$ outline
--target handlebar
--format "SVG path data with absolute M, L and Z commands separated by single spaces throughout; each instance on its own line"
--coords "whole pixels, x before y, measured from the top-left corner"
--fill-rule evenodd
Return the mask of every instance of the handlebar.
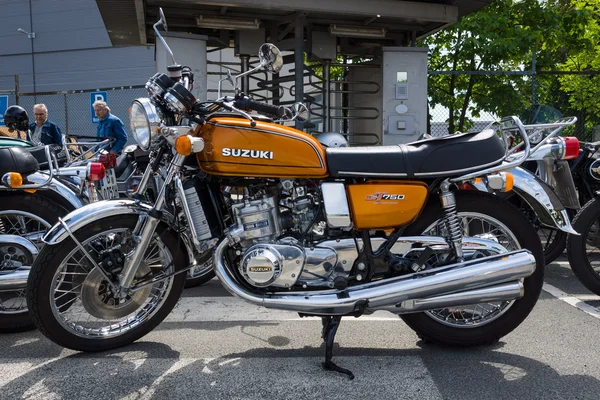
M 286 114 L 286 108 L 283 106 L 278 106 L 272 105 L 265 103 L 259 102 L 246 97 L 240 97 L 235 99 L 234 104 L 235 107 L 245 111 L 249 111 L 254 110 L 258 112 L 267 114 L 275 116 L 278 118 L 283 118 Z

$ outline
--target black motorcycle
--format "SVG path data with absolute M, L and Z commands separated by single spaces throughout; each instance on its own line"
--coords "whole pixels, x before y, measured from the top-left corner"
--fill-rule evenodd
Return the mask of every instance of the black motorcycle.
M 600 159 L 596 157 L 600 146 L 600 142 L 584 143 L 580 157 L 572 165 L 574 179 L 578 182 L 577 188 L 580 201 L 585 204 L 577 214 L 573 222 L 573 227 L 581 235 L 568 235 L 567 250 L 569 262 L 573 271 L 583 285 L 595 294 L 600 295 L 600 196 Z

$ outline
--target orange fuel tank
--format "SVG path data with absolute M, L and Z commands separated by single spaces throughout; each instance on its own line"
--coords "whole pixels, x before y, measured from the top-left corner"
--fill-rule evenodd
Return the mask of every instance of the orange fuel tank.
M 362 230 L 367 229 L 379 229 L 397 227 L 411 223 L 417 218 L 425 206 L 428 196 L 428 187 L 425 183 L 408 181 L 373 181 L 363 184 L 352 184 L 347 187 L 353 222 L 356 229 Z
M 324 178 L 328 176 L 325 153 L 320 143 L 313 137 L 302 132 L 289 127 L 268 122 L 256 121 L 256 126 L 252 127 L 247 119 L 231 117 L 212 118 L 200 131 L 200 135 L 204 140 L 205 147 L 203 151 L 197 154 L 197 160 L 202 170 L 210 174 L 224 176 L 279 177 L 296 178 L 306 177 L 311 178 Z

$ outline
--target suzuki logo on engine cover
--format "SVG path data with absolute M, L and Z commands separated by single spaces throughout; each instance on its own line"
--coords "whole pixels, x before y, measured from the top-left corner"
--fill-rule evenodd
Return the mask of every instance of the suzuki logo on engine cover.
M 248 270 L 250 272 L 259 272 L 257 273 L 266 272 L 270 273 L 273 271 L 272 267 L 264 266 L 257 266 L 255 267 L 249 267 Z
M 227 157 L 237 157 L 259 159 L 273 159 L 274 155 L 272 151 L 267 151 L 246 149 L 224 148 L 222 150 L 222 156 Z
M 389 201 L 404 200 L 405 196 L 406 195 L 400 194 L 396 194 L 378 193 L 374 193 L 376 194 L 371 194 L 366 196 L 365 200 L 369 201 L 380 202 L 385 201 Z

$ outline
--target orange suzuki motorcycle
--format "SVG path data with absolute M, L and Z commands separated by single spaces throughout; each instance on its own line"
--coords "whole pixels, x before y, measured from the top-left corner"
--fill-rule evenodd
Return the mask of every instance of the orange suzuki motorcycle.
M 517 327 L 533 309 L 542 287 L 544 262 L 541 244 L 534 229 L 515 207 L 490 193 L 511 190 L 513 176 L 505 171 L 520 164 L 528 156 L 530 147 L 523 126 L 516 117 L 503 120 L 503 128 L 520 133 L 526 146 L 518 160 L 506 161 L 507 146 L 501 135 L 489 130 L 393 146 L 348 148 L 327 146 L 325 141 L 284 125 L 282 121 L 301 118 L 302 105 L 287 109 L 254 101 L 241 93 L 209 102 L 197 102 L 189 89 L 193 78 L 188 67 L 170 67 L 171 77 L 157 72 L 146 84 L 150 96 L 133 101 L 130 124 L 140 148 L 151 151 L 151 160 L 139 186 L 140 195 L 153 175 L 163 169 L 164 183 L 153 204 L 140 200 L 111 200 L 86 205 L 63 218 L 43 237 L 46 244 L 35 261 L 28 283 L 28 306 L 40 331 L 59 345 L 81 351 L 101 351 L 129 344 L 151 331 L 168 315 L 178 301 L 194 259 L 212 254 L 215 273 L 223 286 L 235 296 L 256 305 L 322 318 L 326 369 L 352 374 L 332 362 L 333 339 L 343 316 L 358 317 L 383 309 L 397 315 L 425 341 L 464 346 L 494 342 Z M 259 49 L 260 64 L 256 69 L 278 72 L 283 62 L 277 47 L 267 43 Z M 475 182 L 487 185 L 489 193 L 465 189 Z M 155 26 L 159 38 L 158 26 L 165 25 L 163 16 Z

